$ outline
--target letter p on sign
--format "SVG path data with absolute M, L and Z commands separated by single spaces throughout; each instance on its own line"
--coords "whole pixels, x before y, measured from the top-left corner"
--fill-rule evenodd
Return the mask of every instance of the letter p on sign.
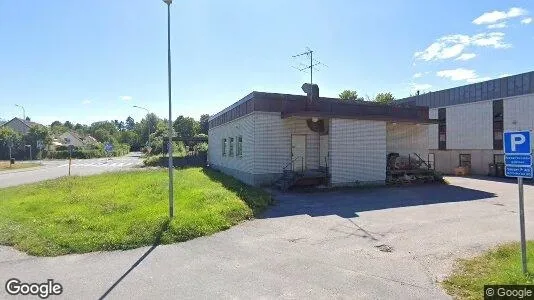
M 518 131 L 514 132 L 504 132 L 504 146 L 505 154 L 530 154 L 531 152 L 530 135 L 530 131 Z
M 515 134 L 511 134 L 511 151 L 513 152 L 517 152 L 517 146 L 523 144 L 525 141 L 526 140 L 525 135 L 521 134 L 517 134 L 513 133 Z

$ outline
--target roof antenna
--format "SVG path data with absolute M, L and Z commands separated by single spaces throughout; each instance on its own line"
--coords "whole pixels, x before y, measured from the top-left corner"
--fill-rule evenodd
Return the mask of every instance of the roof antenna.
M 313 52 L 315 52 L 307 47 L 306 48 L 307 51 L 296 55 L 291 56 L 295 58 L 306 55 L 309 59 L 309 63 L 308 65 L 301 63 L 300 62 L 299 67 L 292 66 L 296 69 L 303 72 L 307 72 L 308 68 L 310 71 L 310 84 L 313 84 L 313 72 L 314 68 L 317 72 L 319 70 L 315 67 L 319 65 L 324 65 L 326 68 L 327 66 L 319 61 L 313 59 Z

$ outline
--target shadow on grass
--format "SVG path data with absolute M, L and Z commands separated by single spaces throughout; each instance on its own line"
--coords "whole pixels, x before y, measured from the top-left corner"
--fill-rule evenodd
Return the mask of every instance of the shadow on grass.
M 149 255 L 159 245 L 160 245 L 163 234 L 169 229 L 170 223 L 170 219 L 168 219 L 164 222 L 163 222 L 158 231 L 153 244 L 127 271 L 116 281 L 112 285 L 99 299 L 105 299 L 113 289 L 119 285 L 121 281 L 125 278 Z
M 253 212 L 255 217 L 260 216 L 269 205 L 272 204 L 272 200 L 271 196 L 267 192 L 260 188 L 247 185 L 230 176 L 224 174 L 216 170 L 215 170 L 206 167 L 202 169 L 203 173 L 207 176 L 213 181 L 219 182 L 227 189 L 237 194 L 239 198 L 243 199 L 247 205 L 251 208 Z

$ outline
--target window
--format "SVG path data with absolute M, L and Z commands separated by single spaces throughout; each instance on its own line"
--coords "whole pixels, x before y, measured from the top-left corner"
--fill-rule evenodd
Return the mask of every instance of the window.
M 242 157 L 242 136 L 238 136 L 237 139 L 236 152 L 236 156 L 238 157 Z
M 438 111 L 438 140 L 438 149 L 441 150 L 446 150 L 446 139 L 447 141 L 446 134 L 446 109 L 444 108 L 439 108 Z
M 222 156 L 226 156 L 227 141 L 226 138 L 223 138 L 222 141 Z
M 471 167 L 471 155 L 469 154 L 460 154 L 459 159 L 459 166 L 462 167 Z
M 493 150 L 502 150 L 503 148 L 503 100 L 494 100 L 493 103 Z
M 494 154 L 494 162 L 495 164 L 499 163 L 504 164 L 504 154 Z
M 229 139 L 229 156 L 232 157 L 234 156 L 234 139 L 235 138 L 231 137 Z

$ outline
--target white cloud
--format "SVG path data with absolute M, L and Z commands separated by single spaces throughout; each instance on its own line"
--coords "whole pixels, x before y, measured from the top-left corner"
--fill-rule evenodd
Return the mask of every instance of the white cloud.
M 415 73 L 413 76 L 413 78 L 419 78 L 423 76 L 423 74 L 421 73 Z
M 496 29 L 505 28 L 507 27 L 507 23 L 505 22 L 499 22 L 501 23 L 492 24 L 488 25 L 487 28 L 492 29 Z
M 534 20 L 530 17 L 526 18 L 525 18 L 521 20 L 521 23 L 524 24 L 529 24 Z
M 471 53 L 464 53 L 462 54 L 455 59 L 455 60 L 459 60 L 466 61 L 471 59 L 477 56 L 475 55 L 477 54 Z
M 528 13 L 525 9 L 514 7 L 507 11 L 498 11 L 496 10 L 491 12 L 487 12 L 476 18 L 471 22 L 477 25 L 487 24 L 491 24 L 508 19 L 517 17 L 525 15 Z
M 492 78 L 488 77 L 480 77 L 474 70 L 461 68 L 456 68 L 458 69 L 453 69 L 438 71 L 436 74 L 438 77 L 447 78 L 453 81 L 465 81 L 469 83 L 473 83 L 483 81 L 489 80 Z
M 473 45 L 484 47 L 503 48 L 509 48 L 513 45 L 506 43 L 503 42 L 505 34 L 501 32 L 492 32 L 490 33 L 483 33 L 472 36 L 471 41 Z
M 485 76 L 487 77 L 478 77 L 465 80 L 469 83 L 475 83 L 485 81 L 491 80 L 493 78 Z
M 498 78 L 501 78 L 510 76 L 512 74 L 506 73 L 504 73 L 500 75 L 499 74 Z
M 87 105 L 92 103 L 92 101 L 88 99 L 86 99 L 82 101 L 82 104 Z
M 425 50 L 414 53 L 415 60 L 416 59 L 428 61 L 435 60 L 442 60 L 460 56 L 468 46 L 503 48 L 508 48 L 513 45 L 504 42 L 504 38 L 505 34 L 501 32 L 490 32 L 488 33 L 482 33 L 471 36 L 467 35 L 457 34 L 444 36 L 438 39 L 429 46 Z M 467 57 L 473 58 L 471 54 Z
M 412 83 L 410 87 L 411 88 L 411 92 L 413 93 L 418 91 L 421 92 L 430 90 L 431 87 L 432 89 L 432 85 L 428 84 L 426 84 Z
M 119 98 L 124 101 L 129 101 L 133 99 L 132 96 L 120 96 Z
M 439 77 L 448 78 L 454 81 L 458 81 L 472 79 L 477 77 L 476 72 L 473 70 L 466 69 L 460 68 L 456 68 L 458 69 L 454 69 L 446 70 L 439 71 L 435 74 Z

